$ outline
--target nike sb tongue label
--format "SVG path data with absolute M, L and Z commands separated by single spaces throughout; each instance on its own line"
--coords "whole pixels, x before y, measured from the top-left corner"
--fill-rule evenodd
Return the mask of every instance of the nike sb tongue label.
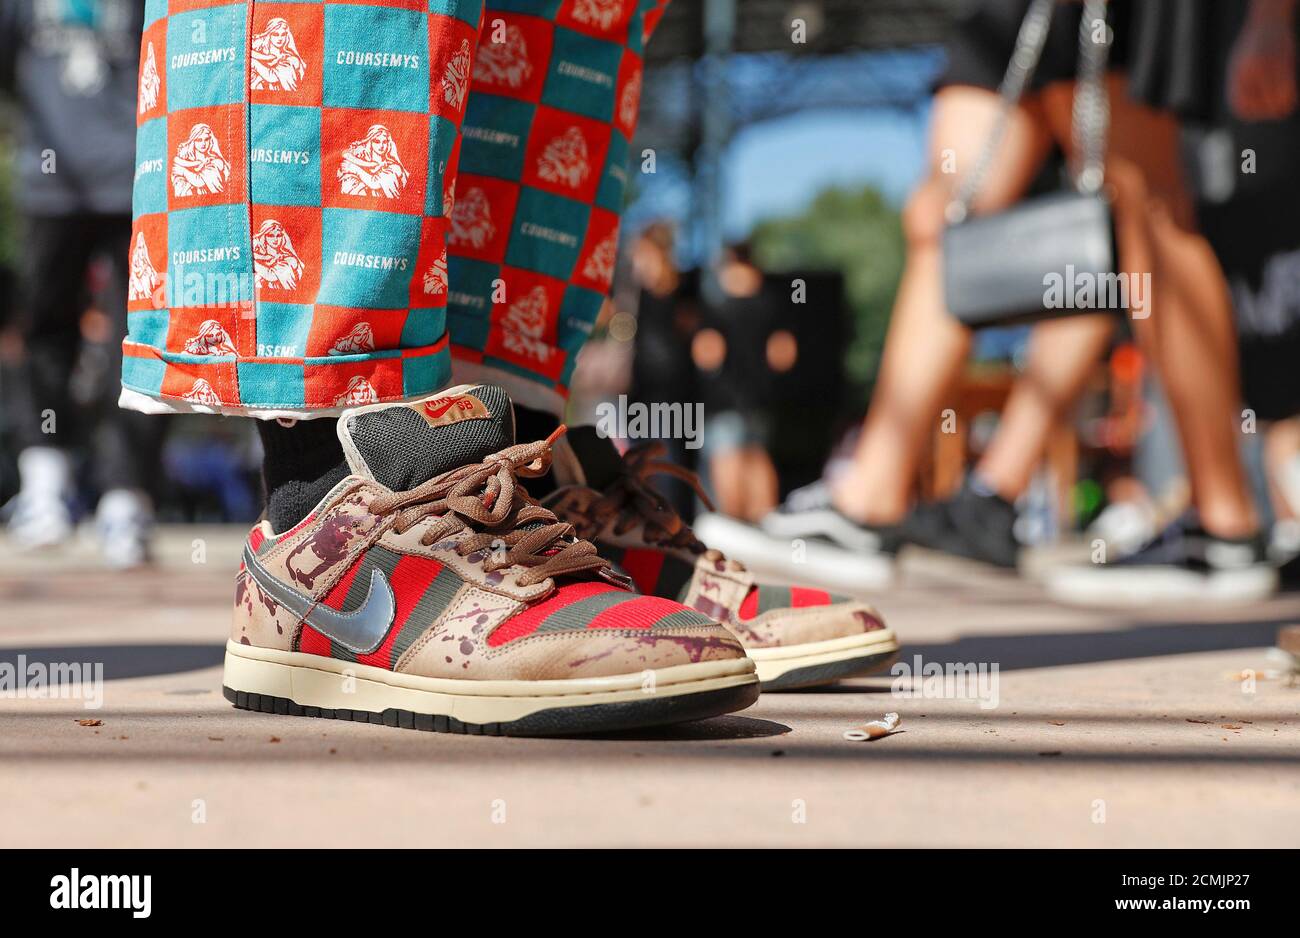
M 439 474 L 476 463 L 513 444 L 514 427 L 511 401 L 505 390 L 493 385 L 466 385 L 443 390 L 430 398 L 399 404 L 375 404 L 346 411 L 340 419 L 338 434 L 352 472 L 396 491 L 407 491 Z
M 466 420 L 491 419 L 492 415 L 484 403 L 473 394 L 463 393 L 428 399 L 409 406 L 419 413 L 430 426 L 436 428 L 453 424 Z

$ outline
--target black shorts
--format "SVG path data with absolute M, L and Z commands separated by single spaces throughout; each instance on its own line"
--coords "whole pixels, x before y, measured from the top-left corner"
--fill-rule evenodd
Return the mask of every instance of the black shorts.
M 1220 104 L 1224 65 L 1245 5 L 1223 0 L 1113 0 L 1108 5 L 1108 21 L 1113 33 L 1108 69 L 1128 75 L 1130 96 L 1139 102 L 1192 119 L 1209 118 Z M 959 13 L 946 46 L 948 65 L 937 86 L 966 85 L 997 91 L 1015 47 L 1015 39 L 1031 0 L 971 0 Z M 1043 53 L 1029 90 L 1036 91 L 1054 82 L 1073 80 L 1077 74 L 1081 3 L 1059 5 L 1054 11 Z

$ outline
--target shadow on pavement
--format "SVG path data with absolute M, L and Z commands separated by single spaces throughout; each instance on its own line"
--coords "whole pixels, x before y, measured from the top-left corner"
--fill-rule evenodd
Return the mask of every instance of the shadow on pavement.
M 0 661 L 18 668 L 20 655 L 28 666 L 37 662 L 48 668 L 74 663 L 103 664 L 103 679 L 107 681 L 172 674 L 199 670 L 223 664 L 225 648 L 223 644 L 150 644 L 82 645 L 0 648 Z
M 954 663 L 997 663 L 1000 671 L 1064 666 L 1159 657 L 1204 652 L 1273 646 L 1278 628 L 1290 620 L 1270 619 L 1266 620 L 1201 623 L 1174 622 L 1134 624 L 1126 628 L 1087 631 L 970 635 L 944 643 L 904 642 L 900 659 L 910 667 L 914 656 L 920 656 L 923 662 Z M 224 654 L 223 644 L 158 644 L 114 644 L 0 648 L 0 660 L 16 667 L 21 654 L 29 664 L 38 661 L 48 666 L 72 662 L 103 663 L 105 681 L 187 672 L 221 665 Z M 824 694 L 887 692 L 888 686 L 836 685 L 801 691 Z M 875 676 L 889 677 L 889 670 Z
M 567 738 L 575 739 L 641 741 L 708 741 L 763 738 L 781 735 L 791 732 L 791 727 L 772 721 L 741 716 L 730 715 L 674 725 L 611 733 L 589 734 Z
M 904 636 L 901 660 L 911 666 L 913 656 L 919 655 L 924 662 L 997 663 L 1001 671 L 1107 662 L 1215 651 L 1268 647 L 1274 645 L 1278 628 L 1287 620 L 1271 619 L 1262 621 L 1232 621 L 1208 623 L 1175 622 L 1134 624 L 1125 629 L 990 635 L 970 635 L 945 643 L 908 642 Z

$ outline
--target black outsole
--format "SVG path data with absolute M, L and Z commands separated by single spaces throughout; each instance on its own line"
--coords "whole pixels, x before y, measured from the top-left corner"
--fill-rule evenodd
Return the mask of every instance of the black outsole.
M 692 721 L 735 712 L 750 706 L 758 699 L 760 688 L 757 681 L 703 692 L 622 702 L 558 708 L 537 712 L 513 721 L 478 724 L 465 722 L 449 716 L 419 713 L 393 708 L 378 712 L 360 710 L 328 709 L 300 705 L 287 698 L 239 691 L 223 685 L 223 694 L 237 708 L 272 714 L 342 720 L 424 731 L 496 736 L 561 736 L 611 732 Z
M 899 649 L 864 656 L 794 669 L 783 674 L 774 680 L 761 683 L 763 692 L 801 689 L 834 682 L 838 680 L 865 675 L 887 666 L 899 655 Z

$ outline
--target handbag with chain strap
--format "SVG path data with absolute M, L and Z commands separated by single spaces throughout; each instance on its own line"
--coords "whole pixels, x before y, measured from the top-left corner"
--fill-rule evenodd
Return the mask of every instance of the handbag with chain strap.
M 1096 284 L 1113 282 L 1116 260 L 1111 206 L 1102 189 L 1109 108 L 1104 80 L 1110 35 L 1108 28 L 1099 42 L 1092 37 L 1092 23 L 1105 20 L 1106 0 L 1085 0 L 1079 33 L 1080 62 L 1072 110 L 1072 134 L 1079 150 L 1072 188 L 1023 201 L 1006 211 L 971 218 L 970 206 L 979 191 L 1006 128 L 1007 120 L 1031 79 L 1041 57 L 1056 0 L 1033 0 L 1019 31 L 1015 51 L 1000 88 L 1002 108 L 972 172 L 963 179 L 949 208 L 942 241 L 944 293 L 948 310 L 970 328 L 1006 325 L 1092 311 L 1079 309 L 1071 302 L 1058 302 L 1048 287 L 1057 277 L 1068 292 L 1079 277 L 1096 277 Z

